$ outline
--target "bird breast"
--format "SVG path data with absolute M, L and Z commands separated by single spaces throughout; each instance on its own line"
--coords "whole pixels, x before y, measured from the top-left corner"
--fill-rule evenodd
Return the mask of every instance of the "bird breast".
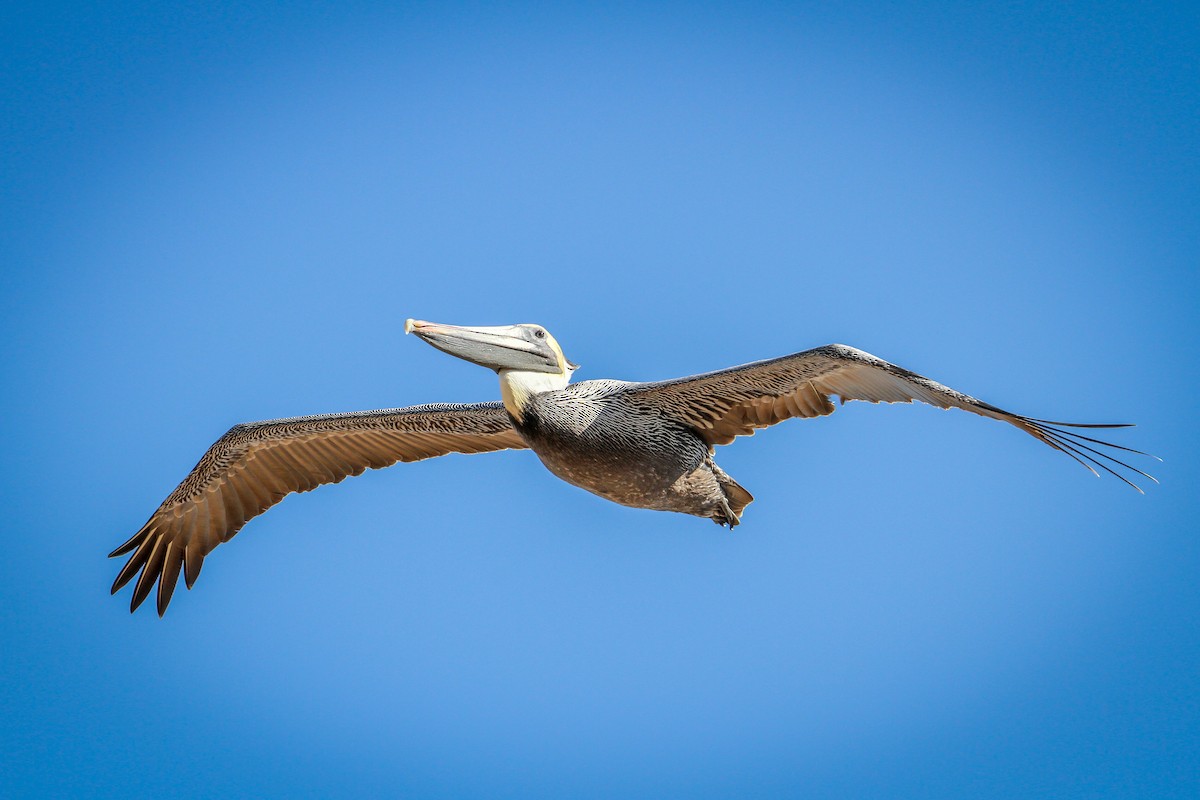
M 549 470 L 567 482 L 626 505 L 644 506 L 670 489 L 675 482 L 704 462 L 709 448 L 693 431 L 649 409 L 636 407 L 623 398 L 618 382 L 596 382 L 579 383 L 564 390 L 538 394 L 528 400 L 520 420 L 514 419 L 514 425 Z M 588 385 L 613 383 L 612 387 Z

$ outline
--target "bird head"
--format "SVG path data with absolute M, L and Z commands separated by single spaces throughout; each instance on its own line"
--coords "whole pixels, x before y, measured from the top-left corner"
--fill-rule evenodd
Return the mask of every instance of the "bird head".
M 560 346 L 554 338 L 544 327 L 534 324 L 482 327 L 455 326 L 410 319 L 405 322 L 405 332 L 415 334 L 434 347 L 449 354 L 499 372 L 543 373 L 567 377 L 579 366 L 566 359 Z

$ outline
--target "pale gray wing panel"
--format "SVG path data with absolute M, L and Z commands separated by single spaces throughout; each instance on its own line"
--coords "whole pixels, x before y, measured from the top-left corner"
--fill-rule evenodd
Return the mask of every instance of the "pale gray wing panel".
M 137 533 L 110 555 L 133 553 L 113 584 L 114 593 L 140 572 L 131 603 L 131 611 L 142 603 L 158 579 L 158 614 L 165 612 L 181 568 L 189 589 L 198 576 L 204 557 L 220 543 L 229 540 L 248 521 L 293 492 L 301 492 L 361 474 L 364 470 L 454 453 L 478 453 L 526 447 L 500 402 L 468 405 L 449 404 L 283 419 L 237 425 L 213 444 L 195 467 Z
M 1045 421 L 1013 414 L 849 346 L 834 344 L 787 356 L 675 380 L 630 385 L 623 391 L 630 402 L 650 407 L 693 428 L 711 445 L 723 444 L 789 418 L 825 416 L 836 409 L 831 397 L 876 403 L 921 402 L 941 408 L 956 408 L 1010 423 L 1096 472 L 1095 466 L 1139 488 L 1107 465 L 1120 466 L 1154 481 L 1153 477 L 1091 446 L 1098 445 L 1143 455 L 1147 454 L 1068 431 L 1062 428 L 1106 428 L 1129 427 L 1123 424 L 1082 424 Z

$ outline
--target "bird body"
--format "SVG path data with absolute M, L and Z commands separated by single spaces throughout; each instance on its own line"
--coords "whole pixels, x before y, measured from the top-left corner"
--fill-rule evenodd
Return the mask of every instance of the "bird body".
M 942 408 L 955 408 L 1009 423 L 1098 473 L 1100 469 L 1137 488 L 1118 468 L 1155 479 L 1098 448 L 1145 454 L 1066 429 L 1127 426 L 1049 422 L 1008 412 L 847 345 L 829 345 L 778 358 L 652 384 L 599 379 L 569 384 L 576 368 L 542 326 L 460 327 L 408 320 L 404 329 L 447 353 L 497 371 L 502 402 L 444 404 L 273 420 L 234 426 L 215 443 L 137 533 L 110 555 L 131 555 L 113 583 L 114 593 L 137 576 L 130 607 L 134 611 L 157 585 L 157 613 L 164 614 L 181 571 L 191 589 L 209 552 L 238 532 L 245 523 L 285 497 L 376 468 L 443 455 L 529 448 L 558 478 L 625 506 L 698 515 L 733 528 L 753 497 L 714 463 L 714 448 L 789 418 L 820 417 L 836 410 L 831 398 L 873 402 L 923 402 Z
M 637 393 L 628 390 L 638 384 L 607 380 L 594 380 L 532 395 L 513 418 L 514 428 L 550 471 L 567 482 L 625 506 L 693 514 L 733 526 L 752 497 L 714 464 L 712 449 L 697 432 L 647 403 L 639 403 Z

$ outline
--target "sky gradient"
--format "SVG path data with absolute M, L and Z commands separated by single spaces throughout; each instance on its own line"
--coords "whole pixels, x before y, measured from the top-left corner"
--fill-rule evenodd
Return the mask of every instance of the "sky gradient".
M 7 797 L 490 797 L 1187 798 L 1200 786 L 1200 562 L 1196 417 L 1200 223 L 1200 13 L 1171 4 L 1122 5 L 796 4 L 310 4 L 171 7 L 126 3 L 9 5 L 0 13 L 0 256 L 3 260 L 5 557 L 0 561 L 0 793 Z M 757 497 L 734 534 L 697 518 L 620 508 L 555 479 L 527 452 L 452 457 L 395 467 L 287 499 L 218 549 L 192 592 L 178 591 L 165 620 L 107 593 L 120 564 L 103 556 L 133 533 L 218 436 L 238 421 L 499 397 L 495 375 L 401 335 L 408 316 L 457 324 L 543 323 L 587 378 L 660 380 L 843 341 L 1020 414 L 1085 422 L 1138 422 L 1112 440 L 1162 456 L 1145 496 L 1087 471 L 1005 425 L 931 407 L 848 405 L 826 419 L 788 422 L 718 451 L 719 464 Z

